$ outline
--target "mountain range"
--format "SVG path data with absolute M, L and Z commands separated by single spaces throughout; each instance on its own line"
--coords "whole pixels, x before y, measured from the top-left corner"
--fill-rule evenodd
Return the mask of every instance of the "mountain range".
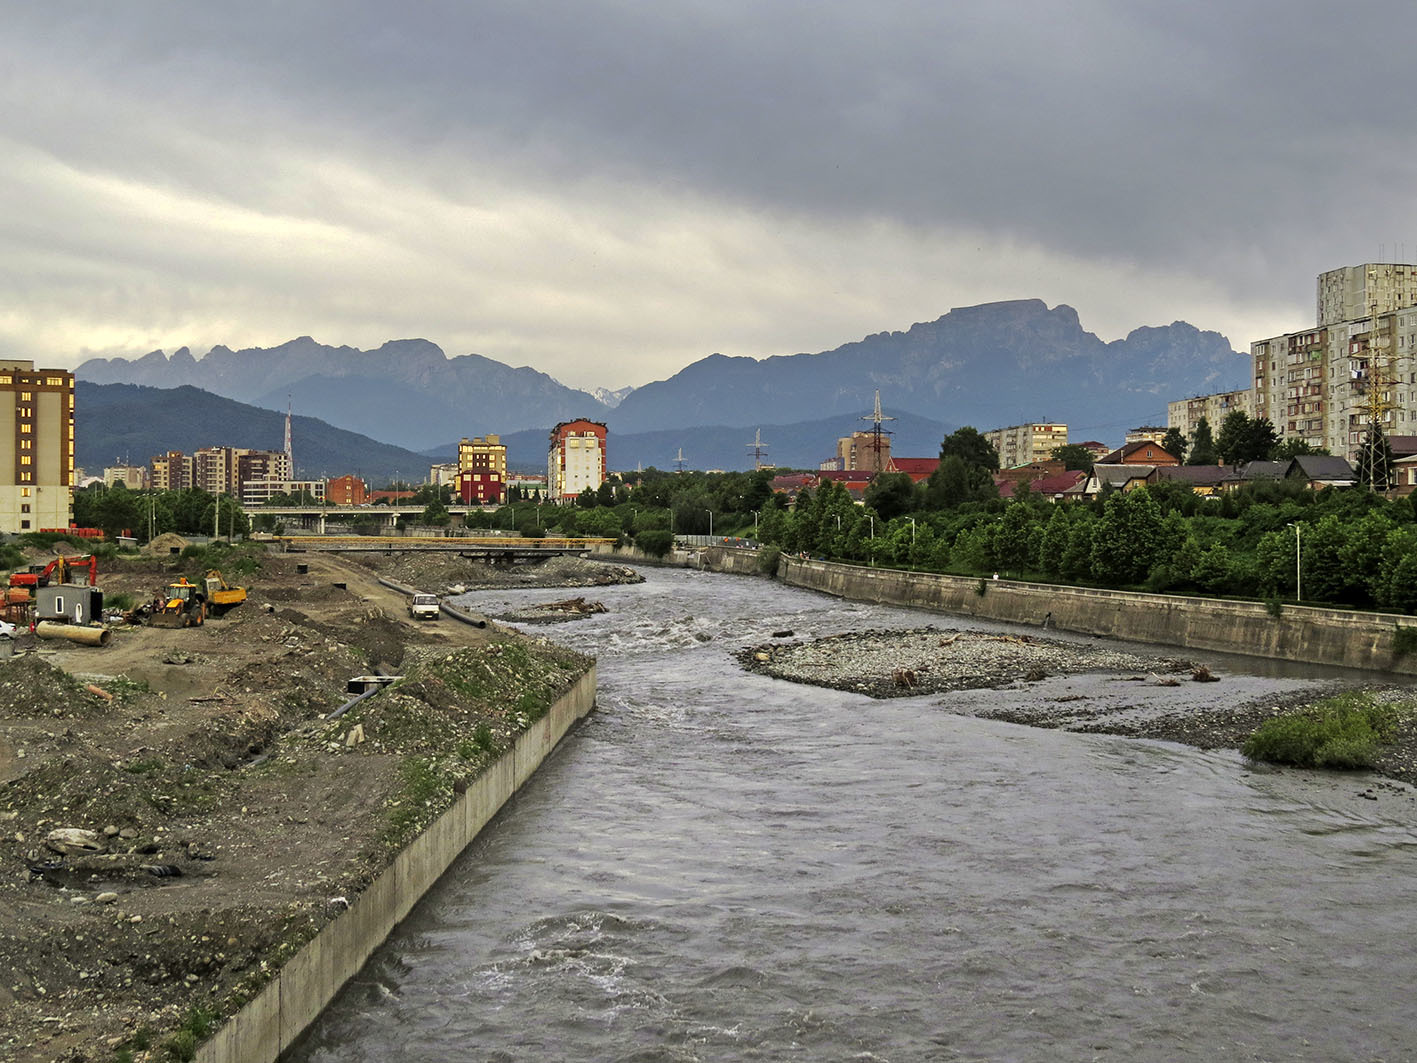
M 832 453 L 835 437 L 863 428 L 877 390 L 898 434 L 895 453 L 934 454 L 940 437 L 918 445 L 910 435 L 968 423 L 982 430 L 1039 420 L 1067 422 L 1073 439 L 1118 442 L 1126 429 L 1142 424 L 1164 424 L 1167 401 L 1246 386 L 1250 368 L 1222 336 L 1185 323 L 1139 328 L 1110 344 L 1083 329 L 1075 309 L 1028 299 L 960 308 L 904 331 L 878 333 L 828 351 L 757 359 L 710 354 L 662 381 L 598 395 L 567 387 L 535 369 L 511 367 L 473 353 L 450 358 L 427 339 L 396 340 L 370 351 L 323 345 L 305 336 L 273 348 L 214 348 L 198 359 L 185 347 L 169 356 L 158 350 L 137 359 L 93 359 L 78 366 L 82 383 L 173 388 L 188 386 L 267 411 L 295 408 L 307 417 L 405 453 L 445 454 L 459 437 L 497 433 L 509 443 L 511 461 L 535 469 L 544 459 L 547 432 L 559 421 L 582 417 L 606 422 L 611 430 L 611 468 L 671 467 L 680 448 L 692 467 L 748 468 L 751 430 L 765 428 L 776 464 L 814 465 Z M 236 443 L 234 431 L 210 421 L 201 444 Z M 347 458 L 335 468 L 402 462 L 403 457 L 369 451 L 369 460 Z M 298 453 L 296 462 L 313 475 L 325 464 Z M 151 452 L 183 446 L 171 440 Z M 152 456 L 129 447 L 136 461 Z M 279 432 L 261 445 L 277 446 Z

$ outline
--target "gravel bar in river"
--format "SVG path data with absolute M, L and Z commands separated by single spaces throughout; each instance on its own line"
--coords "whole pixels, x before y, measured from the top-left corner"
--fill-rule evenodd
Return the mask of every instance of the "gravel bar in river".
M 885 697 L 912 696 L 959 690 L 1005 687 L 1021 681 L 1037 681 L 1050 676 L 1089 673 L 1145 673 L 1166 677 L 1193 671 L 1192 661 L 1145 655 L 1032 636 L 925 628 L 901 631 L 856 632 L 805 642 L 763 644 L 740 652 L 739 661 L 750 670 L 786 680 Z

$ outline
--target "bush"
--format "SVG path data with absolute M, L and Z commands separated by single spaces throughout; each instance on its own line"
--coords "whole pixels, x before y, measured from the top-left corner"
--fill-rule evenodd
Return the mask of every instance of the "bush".
M 781 557 L 781 549 L 774 545 L 768 545 L 760 548 L 756 561 L 757 569 L 760 573 L 770 576 L 776 576 L 778 571 Z
M 1245 742 L 1241 752 L 1249 759 L 1296 766 L 1353 769 L 1372 767 L 1378 752 L 1378 746 L 1392 741 L 1398 710 L 1393 704 L 1378 702 L 1370 693 L 1348 692 L 1324 700 L 1304 710 L 1265 721 Z
M 646 530 L 638 533 L 635 537 L 635 544 L 647 555 L 660 558 L 667 556 L 673 545 L 673 534 L 666 530 Z
M 1393 655 L 1399 657 L 1405 656 L 1417 650 L 1417 626 L 1404 626 L 1398 625 L 1395 629 L 1393 637 Z

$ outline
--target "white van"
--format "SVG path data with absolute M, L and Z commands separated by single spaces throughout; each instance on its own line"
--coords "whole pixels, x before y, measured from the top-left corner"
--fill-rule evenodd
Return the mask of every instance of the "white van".
M 440 612 L 439 599 L 435 594 L 415 593 L 410 600 L 408 608 L 410 616 L 416 619 L 437 619 Z

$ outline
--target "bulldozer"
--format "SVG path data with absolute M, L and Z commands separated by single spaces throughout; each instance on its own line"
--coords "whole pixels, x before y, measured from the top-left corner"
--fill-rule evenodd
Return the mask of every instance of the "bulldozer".
M 211 569 L 205 576 L 206 597 L 208 612 L 215 617 L 219 617 L 228 610 L 247 601 L 247 590 L 243 587 L 232 587 L 226 583 L 219 569 Z
M 200 586 L 189 582 L 185 576 L 167 586 L 155 601 L 149 624 L 156 627 L 173 628 L 200 626 L 204 623 L 206 614 L 206 595 Z

